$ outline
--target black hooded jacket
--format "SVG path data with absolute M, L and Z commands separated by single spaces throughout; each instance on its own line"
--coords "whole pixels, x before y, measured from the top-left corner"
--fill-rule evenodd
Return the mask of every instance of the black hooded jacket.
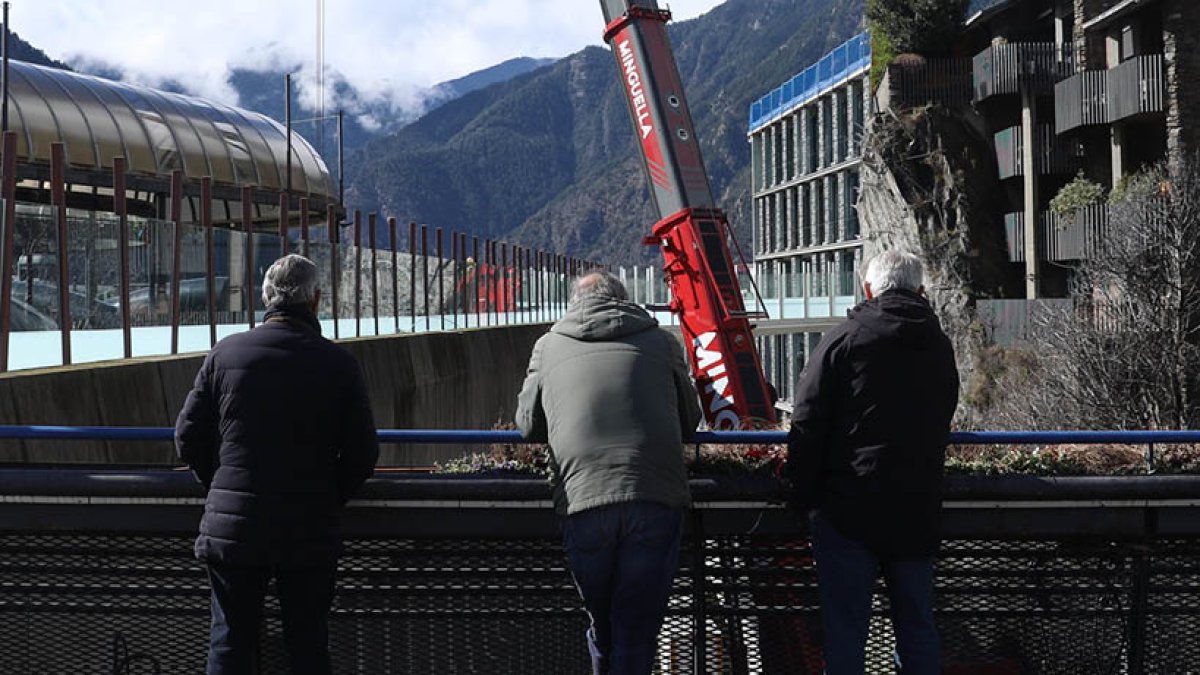
M 320 336 L 320 325 L 309 309 L 299 306 L 286 306 L 269 311 L 266 322 L 252 330 L 227 337 L 215 346 L 203 363 L 176 423 L 176 449 L 208 491 L 195 552 L 200 559 L 243 565 L 326 565 L 336 558 L 340 548 L 340 515 L 343 505 L 372 473 L 378 454 L 377 438 L 364 382 L 357 362 L 348 352 Z
M 808 361 L 796 387 L 787 470 L 793 485 L 795 506 L 820 509 L 843 536 L 859 542 L 883 556 L 927 556 L 935 554 L 940 539 L 941 483 L 950 422 L 958 401 L 958 376 L 951 344 L 924 296 L 909 291 L 892 289 L 853 308 L 847 320 L 826 334 Z

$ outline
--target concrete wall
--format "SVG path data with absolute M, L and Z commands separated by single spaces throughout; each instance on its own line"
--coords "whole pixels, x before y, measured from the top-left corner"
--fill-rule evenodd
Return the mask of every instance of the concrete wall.
M 498 422 L 511 422 L 532 345 L 547 329 L 543 325 L 477 329 L 453 333 L 392 336 L 342 340 L 341 344 L 356 356 L 365 374 L 378 428 L 491 429 Z M 186 355 L 25 371 L 0 375 L 0 424 L 171 427 L 205 355 Z M 171 443 L 71 441 L 0 441 L 0 462 L 22 463 L 177 464 Z M 480 448 L 383 445 L 380 465 L 426 466 L 439 459 L 455 457 Z

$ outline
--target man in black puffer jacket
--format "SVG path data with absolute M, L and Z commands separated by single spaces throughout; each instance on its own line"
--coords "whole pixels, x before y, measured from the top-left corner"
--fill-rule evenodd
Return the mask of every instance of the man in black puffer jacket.
M 317 266 L 303 256 L 289 255 L 275 262 L 265 274 L 262 299 L 268 308 L 264 323 L 253 330 L 228 337 L 216 345 L 205 360 L 176 422 L 176 450 L 208 491 L 194 553 L 207 564 L 212 590 L 212 626 L 207 670 L 208 674 L 251 673 L 263 597 L 269 580 L 274 576 L 281 606 L 285 641 L 292 673 L 325 674 L 332 672 L 327 645 L 327 616 L 333 594 L 336 561 L 340 548 L 340 515 L 344 504 L 373 472 L 378 453 L 376 433 L 361 372 L 352 355 L 322 337 L 315 312 L 320 297 Z
M 863 674 L 874 581 L 881 571 L 888 587 L 901 671 L 904 675 L 939 673 L 939 641 L 933 621 L 933 557 L 938 549 L 943 466 L 951 419 L 957 406 L 958 378 L 952 346 L 923 294 L 921 263 L 914 255 L 888 250 L 869 262 L 864 278 L 865 301 L 852 310 L 847 320 L 827 333 L 809 359 L 797 385 L 789 443 L 788 473 L 793 483 L 795 505 L 811 511 L 810 522 L 825 637 L 826 674 Z

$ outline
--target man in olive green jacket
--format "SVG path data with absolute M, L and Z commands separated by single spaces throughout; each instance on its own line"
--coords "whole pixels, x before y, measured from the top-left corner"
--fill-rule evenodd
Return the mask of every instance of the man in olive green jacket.
M 649 673 L 677 564 L 684 513 L 690 501 L 682 444 L 694 431 L 702 416 L 679 342 L 641 308 L 627 301 L 621 281 L 606 272 L 590 272 L 576 281 L 568 311 L 535 345 L 518 403 L 517 423 L 527 440 L 550 442 L 552 481 L 557 510 L 561 514 L 569 566 L 592 622 L 587 637 L 595 673 Z

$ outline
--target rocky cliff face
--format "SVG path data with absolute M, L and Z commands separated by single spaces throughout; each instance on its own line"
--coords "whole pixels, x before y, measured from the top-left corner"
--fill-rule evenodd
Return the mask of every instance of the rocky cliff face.
M 918 253 L 926 264 L 926 293 L 955 344 L 964 392 L 976 389 L 975 377 L 987 377 L 976 366 L 985 347 L 984 332 L 974 316 L 976 299 L 1019 297 L 1019 269 L 1007 261 L 1003 222 L 1003 192 L 989 141 L 976 115 L 968 109 L 956 110 L 937 105 L 899 113 L 888 111 L 875 115 L 866 129 L 861 187 L 857 208 L 863 227 L 865 260 L 884 250 L 899 248 Z

